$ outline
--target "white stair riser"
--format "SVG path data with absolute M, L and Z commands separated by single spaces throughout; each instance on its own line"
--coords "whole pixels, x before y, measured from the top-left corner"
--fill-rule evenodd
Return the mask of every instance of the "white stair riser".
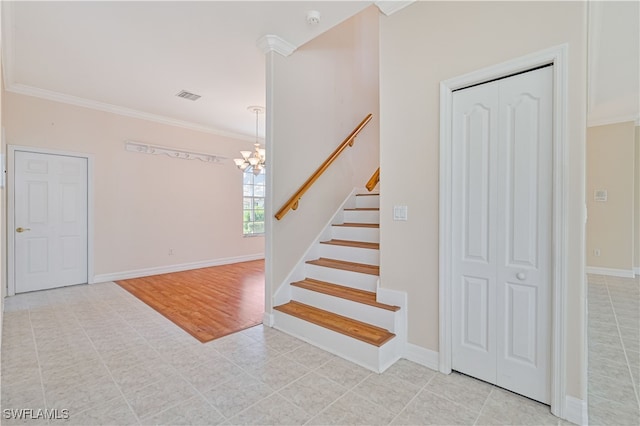
M 348 286 L 354 288 L 369 291 L 376 291 L 378 276 L 360 273 L 352 271 L 343 270 L 315 265 L 307 264 L 305 266 L 306 277 L 335 284 Z
M 355 247 L 342 246 L 338 245 L 320 243 L 318 249 L 319 257 L 335 259 L 358 263 L 362 263 L 374 265 L 379 265 L 379 250 Z
M 380 208 L 379 195 L 371 195 L 369 196 L 356 196 L 356 208 Z
M 275 310 L 274 315 L 274 327 L 322 349 L 351 361 L 377 373 L 383 372 L 391 363 L 392 356 L 390 352 L 395 352 L 394 338 L 382 347 L 377 347 L 306 321 Z
M 369 242 L 379 242 L 379 228 L 366 228 L 358 227 L 336 226 L 332 226 L 331 234 L 333 239 L 337 239 L 354 241 Z
M 395 332 L 395 316 L 396 312 L 386 310 L 321 293 L 294 286 L 292 286 L 292 299 L 301 303 L 312 306 L 363 322 L 383 328 L 391 332 Z
M 379 223 L 380 214 L 378 210 L 346 210 L 343 212 L 344 222 L 351 223 L 371 223 L 375 224 Z

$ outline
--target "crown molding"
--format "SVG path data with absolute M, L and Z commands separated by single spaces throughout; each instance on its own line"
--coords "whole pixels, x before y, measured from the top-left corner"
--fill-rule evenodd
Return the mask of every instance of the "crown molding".
M 275 35 L 266 35 L 257 40 L 257 47 L 265 54 L 273 51 L 285 57 L 290 56 L 297 48 L 296 46 L 279 37 Z
M 401 0 L 382 0 L 380 1 L 376 1 L 375 4 L 381 12 L 387 16 L 389 16 L 397 12 L 414 3 L 416 0 L 407 0 L 409 1 Z
M 253 142 L 254 138 L 241 134 L 225 131 L 211 127 L 191 122 L 154 114 L 88 99 L 83 98 L 21 84 L 13 83 L 5 86 L 6 91 L 19 94 L 77 106 L 119 115 L 158 123 L 221 136 L 239 140 Z

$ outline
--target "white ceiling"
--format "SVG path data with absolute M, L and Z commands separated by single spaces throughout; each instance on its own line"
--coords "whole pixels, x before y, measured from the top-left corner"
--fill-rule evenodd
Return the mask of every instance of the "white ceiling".
M 8 90 L 176 124 L 205 131 L 250 139 L 255 133 L 255 116 L 247 110 L 248 105 L 265 105 L 265 55 L 255 44 L 263 35 L 275 35 L 298 47 L 370 5 L 372 1 L 140 1 L 7 2 L 2 0 L 3 25 L 2 29 L 4 81 Z M 321 12 L 321 23 L 311 26 L 305 18 L 309 9 Z M 198 101 L 190 101 L 174 96 L 183 89 L 203 96 Z

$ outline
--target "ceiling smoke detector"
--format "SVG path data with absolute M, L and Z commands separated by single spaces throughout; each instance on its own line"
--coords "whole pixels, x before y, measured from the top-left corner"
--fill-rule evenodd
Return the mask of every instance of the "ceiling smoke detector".
M 183 90 L 178 93 L 175 95 L 181 98 L 187 99 L 193 101 L 199 100 L 198 99 L 202 96 Z
M 312 10 L 307 12 L 306 19 L 308 24 L 312 25 L 316 25 L 320 23 L 320 12 L 315 10 Z

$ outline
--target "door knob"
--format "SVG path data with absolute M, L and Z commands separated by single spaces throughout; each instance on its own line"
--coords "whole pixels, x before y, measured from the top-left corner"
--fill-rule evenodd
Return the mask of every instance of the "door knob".
M 16 230 L 16 232 L 21 233 L 26 231 L 30 231 L 31 230 L 30 228 L 26 228 L 18 227 Z
M 526 278 L 526 274 L 524 272 L 520 272 L 516 274 L 516 278 L 520 280 L 525 280 Z

